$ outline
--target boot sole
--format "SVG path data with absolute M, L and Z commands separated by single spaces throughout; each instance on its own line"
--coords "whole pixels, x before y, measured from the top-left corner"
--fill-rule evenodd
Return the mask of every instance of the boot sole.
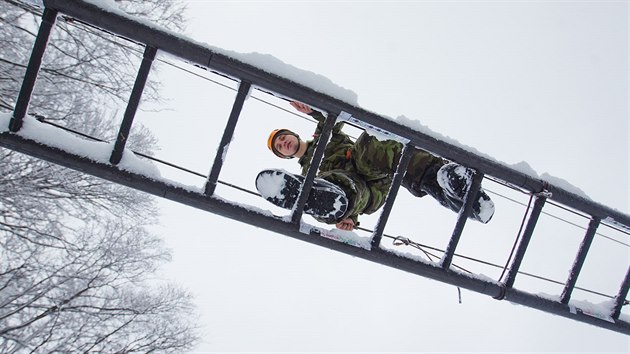
M 304 177 L 300 175 L 295 175 L 286 171 L 277 169 L 262 170 L 256 178 L 256 187 L 263 197 L 265 199 L 273 204 L 285 209 L 293 209 L 298 197 L 304 181 Z M 337 186 L 323 179 L 317 178 L 315 179 L 304 209 L 305 213 L 327 222 L 331 222 L 340 220 L 347 210 L 348 202 L 344 192 Z

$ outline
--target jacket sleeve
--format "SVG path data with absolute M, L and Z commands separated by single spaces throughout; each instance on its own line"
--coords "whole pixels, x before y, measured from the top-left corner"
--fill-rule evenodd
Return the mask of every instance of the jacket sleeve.
M 314 135 L 318 136 L 320 134 L 323 129 L 326 117 L 319 111 L 313 110 L 309 115 L 318 121 L 318 124 L 314 133 Z M 343 122 L 337 122 L 333 128 L 332 134 L 339 134 L 343 128 L 344 124 Z

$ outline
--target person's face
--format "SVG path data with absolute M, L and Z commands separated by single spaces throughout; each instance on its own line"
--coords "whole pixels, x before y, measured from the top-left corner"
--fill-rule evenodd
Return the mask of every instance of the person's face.
M 299 147 L 299 141 L 297 137 L 293 135 L 279 135 L 275 140 L 274 144 L 274 148 L 284 156 L 292 156 L 298 151 Z

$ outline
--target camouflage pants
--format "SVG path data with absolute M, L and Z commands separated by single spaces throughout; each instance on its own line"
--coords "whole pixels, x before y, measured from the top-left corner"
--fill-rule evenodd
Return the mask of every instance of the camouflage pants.
M 402 152 L 403 145 L 397 141 L 391 140 L 381 141 L 370 135 L 363 133 L 354 144 L 349 162 L 344 170 L 322 171 L 318 176 L 334 183 L 344 189 L 349 200 L 350 205 L 345 217 L 373 213 L 382 206 L 389 191 L 396 168 Z M 426 195 L 426 186 L 437 185 L 436 174 L 440 167 L 446 164 L 444 160 L 418 148 L 414 153 L 401 184 L 414 195 L 420 197 Z

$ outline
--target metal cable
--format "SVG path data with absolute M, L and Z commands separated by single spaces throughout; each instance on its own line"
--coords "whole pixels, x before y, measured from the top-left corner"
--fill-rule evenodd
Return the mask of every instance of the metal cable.
M 396 237 L 384 234 L 383 236 L 393 240 L 394 245 L 406 245 L 411 246 L 422 251 L 429 260 L 433 261 L 431 257 L 438 257 L 423 249 L 426 248 L 442 252 L 445 252 L 442 250 L 414 242 L 409 239 L 400 236 Z M 137 155 L 168 166 L 200 177 L 207 178 L 205 175 L 148 155 L 133 151 Z M 158 58 L 159 61 L 183 71 L 196 76 L 225 88 L 236 91 L 234 88 L 165 60 Z M 85 26 L 107 33 L 138 45 L 143 45 L 124 37 L 109 32 L 82 21 L 63 16 L 67 23 L 74 25 L 78 22 Z M 78 132 L 48 121 L 42 115 L 33 115 L 43 122 L 71 132 L 95 141 L 105 141 L 100 139 Z M 254 99 L 298 117 L 313 122 L 315 121 L 307 118 L 294 112 L 255 96 L 250 96 Z M 504 273 L 507 266 L 503 267 L 498 265 L 462 255 L 455 254 L 455 256 L 472 261 L 494 267 L 503 268 Z M 239 186 L 218 180 L 217 182 L 227 186 L 253 195 L 260 196 L 260 194 Z M 521 271 L 517 272 L 521 274 L 561 285 L 564 283 L 547 278 L 538 276 Z M 494 182 L 524 193 L 523 190 L 507 183 L 491 177 L 486 177 Z M 585 229 L 581 226 L 564 219 L 545 212 L 543 213 L 574 226 Z M 583 288 L 576 287 L 576 289 L 606 297 L 612 298 L 611 296 Z M 524 204 L 495 192 L 485 189 L 491 193 L 500 196 L 513 202 L 524 206 Z M 630 248 L 630 245 L 598 233 L 596 234 Z M 584 217 L 586 216 L 553 202 L 555 206 Z M 121 43 L 109 40 L 114 44 L 131 50 L 137 50 Z M 605 224 L 605 225 L 622 233 L 630 235 L 627 231 L 619 229 L 611 225 Z M 210 72 L 223 77 L 227 77 L 210 69 Z M 471 272 L 461 267 L 455 266 L 464 271 L 469 273 Z M 364 231 L 373 232 L 373 231 L 362 228 L 356 228 Z M 236 81 L 234 78 L 226 78 Z M 208 70 L 208 69 L 201 67 L 201 69 Z M 267 92 L 266 93 L 273 95 L 273 93 Z M 528 205 L 526 211 L 531 206 Z

